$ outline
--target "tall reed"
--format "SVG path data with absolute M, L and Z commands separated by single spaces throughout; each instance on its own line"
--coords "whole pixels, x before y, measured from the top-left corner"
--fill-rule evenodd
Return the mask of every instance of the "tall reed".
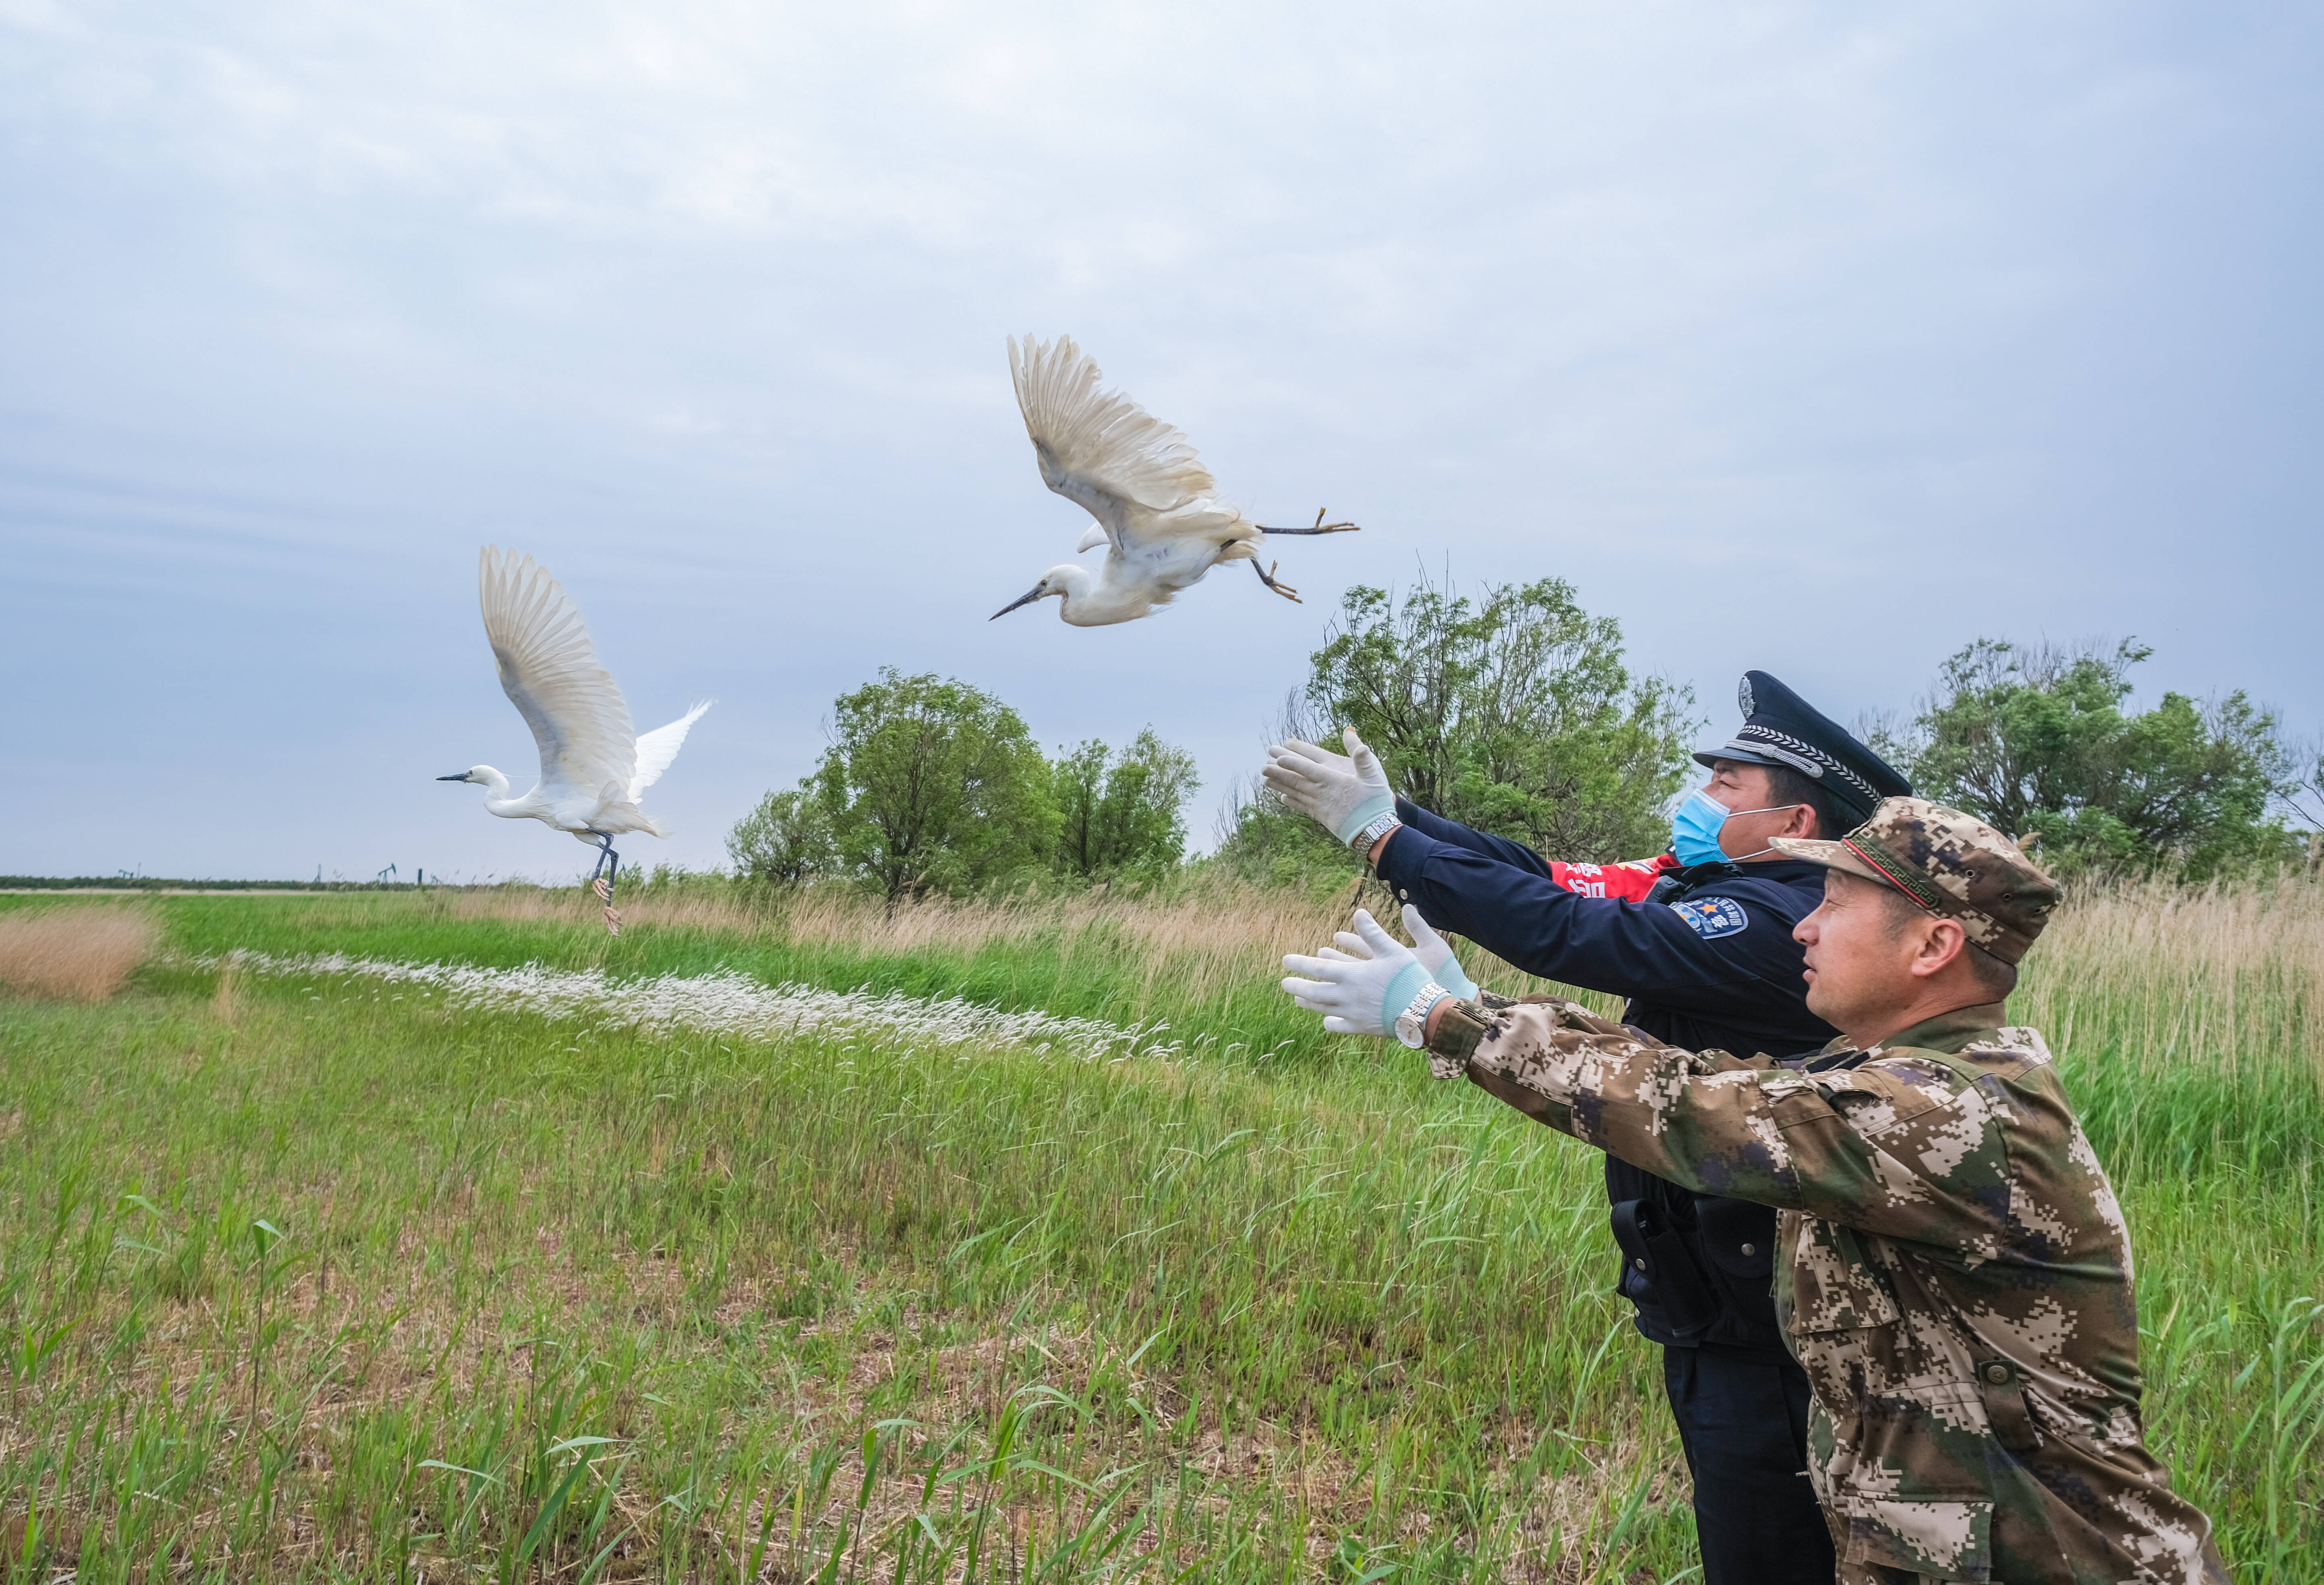
M 2324 884 L 2289 876 L 2273 883 L 2191 889 L 2154 881 L 2088 889 L 2070 897 L 2029 958 L 2013 1015 L 2052 1030 L 2053 1045 L 2091 1040 L 2144 1075 L 2180 1069 L 2190 1061 L 2226 1075 L 2273 1070 L 2292 1056 L 2324 1078 L 2324 1024 L 2318 999 L 2324 992 Z
M 29 907 L 0 913 L 0 984 L 23 994 L 89 1002 L 105 1000 L 118 992 L 139 965 L 150 958 L 161 937 L 160 919 L 150 907 L 133 903 Z

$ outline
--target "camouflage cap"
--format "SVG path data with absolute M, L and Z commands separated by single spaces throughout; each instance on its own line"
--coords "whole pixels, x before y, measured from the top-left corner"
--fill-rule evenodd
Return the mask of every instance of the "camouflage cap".
M 1902 891 L 1926 910 L 1960 922 L 1969 941 L 2005 963 L 2018 963 L 2042 930 L 2061 895 L 2057 884 L 2031 862 L 2013 839 L 1967 814 L 1915 797 L 1889 797 L 1878 804 L 1870 820 L 1839 840 L 1774 838 L 1773 846 L 1789 855 Z

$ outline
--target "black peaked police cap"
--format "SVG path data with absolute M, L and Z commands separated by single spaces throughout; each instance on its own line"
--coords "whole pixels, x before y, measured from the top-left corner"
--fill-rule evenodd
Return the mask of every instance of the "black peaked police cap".
M 1717 760 L 1787 766 L 1813 779 L 1840 810 L 1859 822 L 1868 819 L 1884 798 L 1912 795 L 1910 782 L 1862 743 L 1810 705 L 1787 685 L 1763 671 L 1748 671 L 1740 681 L 1738 703 L 1746 720 L 1731 740 L 1720 747 L 1696 753 L 1692 758 L 1708 768 Z

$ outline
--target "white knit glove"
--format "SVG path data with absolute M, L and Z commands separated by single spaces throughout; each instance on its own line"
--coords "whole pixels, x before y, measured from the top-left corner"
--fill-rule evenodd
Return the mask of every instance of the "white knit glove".
M 1342 731 L 1342 742 L 1349 751 L 1345 756 L 1295 738 L 1269 747 L 1269 763 L 1262 771 L 1262 779 L 1290 806 L 1323 824 L 1342 845 L 1351 842 L 1377 818 L 1394 813 L 1395 796 L 1379 760 L 1351 728 Z
M 1402 910 L 1403 920 L 1415 943 L 1414 953 L 1434 980 L 1459 999 L 1475 1001 L 1480 989 L 1459 965 L 1449 944 L 1431 928 L 1416 906 L 1406 904 Z
M 1392 940 L 1367 911 L 1359 909 L 1353 916 L 1354 933 L 1341 932 L 1334 937 L 1338 949 L 1314 956 L 1288 955 L 1281 962 L 1287 974 L 1281 986 L 1303 1008 L 1325 1015 L 1323 1026 L 1330 1033 L 1376 1035 L 1388 1033 L 1396 1018 L 1434 979 L 1413 950 Z

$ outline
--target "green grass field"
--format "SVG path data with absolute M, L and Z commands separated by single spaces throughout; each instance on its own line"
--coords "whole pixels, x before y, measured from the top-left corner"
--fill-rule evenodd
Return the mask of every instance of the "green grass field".
M 482 1580 L 1682 1580 L 1693 1565 L 1685 1480 L 1646 1346 L 1614 1303 L 1598 1159 L 1390 1047 L 1323 1037 L 1273 989 L 1272 953 L 1309 943 L 1323 916 L 1305 904 L 1042 904 L 914 923 L 842 909 L 763 917 L 733 904 L 641 899 L 618 942 L 572 894 L 518 904 L 455 896 L 171 898 L 162 951 L 109 1001 L 0 1000 L 0 1348 L 9 1361 L 0 1539 L 10 1578 Z M 2125 1201 L 2138 1247 L 2152 1440 L 2211 1513 L 2240 1580 L 2312 1581 L 2324 1557 L 2324 1238 L 2317 1218 L 2324 1121 L 2324 904 L 2300 885 L 2242 897 L 2130 894 L 2084 902 L 2045 939 L 2015 1015 L 2045 1028 Z M 413 982 L 217 966 L 231 950 L 656 975 L 739 970 L 759 980 L 910 993 L 1148 1026 L 1140 1055 L 1101 1057 L 824 1030 L 761 1039 L 465 1005 Z M 155 905 L 4 898 L 7 909 Z

